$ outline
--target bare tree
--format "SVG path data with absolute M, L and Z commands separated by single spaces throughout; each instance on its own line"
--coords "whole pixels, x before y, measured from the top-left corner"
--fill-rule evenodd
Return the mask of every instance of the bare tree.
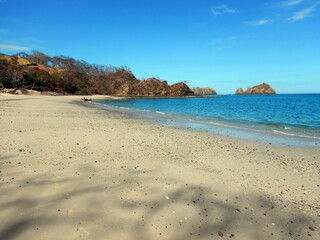
M 51 59 L 50 57 L 38 51 L 32 51 L 34 52 L 30 55 L 29 55 L 28 59 L 31 61 L 39 64 L 48 65 L 48 64 Z
M 17 56 L 16 58 L 12 58 L 10 62 L 6 60 L 2 59 L 1 58 L 0 65 L 0 80 L 2 87 L 18 89 L 24 85 L 24 77 L 21 68 L 18 64 L 17 60 Z
M 24 52 L 18 52 L 20 53 L 16 53 L 14 56 L 22 57 L 23 58 L 28 59 L 30 55 Z

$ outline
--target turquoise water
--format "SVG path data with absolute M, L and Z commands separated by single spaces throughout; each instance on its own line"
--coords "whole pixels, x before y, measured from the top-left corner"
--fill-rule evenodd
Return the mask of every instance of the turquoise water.
M 155 99 L 138 99 L 110 100 L 96 101 L 100 104 L 133 114 L 139 114 L 167 126 L 176 127 L 187 128 L 218 133 L 234 137 L 280 145 L 313 146 L 320 146 L 320 94 L 297 94 L 295 95 L 236 95 L 222 96 L 211 98 L 177 98 Z

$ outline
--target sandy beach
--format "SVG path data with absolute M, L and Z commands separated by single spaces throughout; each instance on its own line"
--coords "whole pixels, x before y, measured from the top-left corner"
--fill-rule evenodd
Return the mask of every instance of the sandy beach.
M 320 148 L 278 147 L 203 132 L 163 127 L 142 121 L 133 116 L 92 107 L 89 103 L 82 103 L 79 96 L 31 96 L 0 94 L 0 240 L 22 240 L 93 239 L 237 239 L 245 240 L 278 239 L 320 239 Z M 93 100 L 102 97 L 93 95 Z

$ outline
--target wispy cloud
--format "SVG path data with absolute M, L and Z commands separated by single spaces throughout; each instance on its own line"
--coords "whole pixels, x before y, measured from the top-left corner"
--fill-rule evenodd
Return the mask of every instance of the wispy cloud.
M 235 14 L 240 12 L 240 11 L 236 9 L 232 9 L 230 8 L 226 5 L 220 5 L 218 6 L 213 7 L 212 6 L 211 11 L 214 15 L 215 16 L 217 16 L 225 14 Z
M 288 20 L 295 21 L 302 20 L 306 18 L 311 17 L 311 15 L 317 8 L 320 4 L 320 0 L 319 2 L 317 2 L 313 5 L 310 7 L 303 10 L 299 11 L 295 13 L 294 14 L 294 15 L 289 18 L 288 19 Z
M 293 7 L 297 5 L 306 1 L 307 0 L 291 0 L 289 1 L 285 1 L 280 3 L 281 6 L 286 7 Z
M 240 38 L 237 36 L 231 36 L 229 37 L 213 39 L 212 44 L 215 49 L 220 50 L 221 50 L 232 47 L 237 44 L 237 40 Z
M 272 20 L 264 19 L 260 19 L 262 20 L 254 21 L 249 21 L 245 23 L 252 26 L 257 26 L 264 25 L 272 22 L 270 21 Z
M 15 41 L 9 40 L 2 40 L 1 39 L 0 44 L 16 45 L 15 44 L 17 43 Z
M 0 29 L 0 34 L 8 34 L 8 30 L 4 29 Z
M 22 51 L 31 50 L 31 48 L 19 46 L 13 45 L 0 44 L 0 50 L 9 51 Z

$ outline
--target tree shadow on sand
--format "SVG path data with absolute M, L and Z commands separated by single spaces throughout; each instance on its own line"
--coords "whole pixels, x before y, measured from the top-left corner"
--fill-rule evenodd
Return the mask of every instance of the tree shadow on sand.
M 319 232 L 315 219 L 296 212 L 289 211 L 277 205 L 267 197 L 260 196 L 252 193 L 224 196 L 224 190 L 217 189 L 213 186 L 205 186 L 193 184 L 192 180 L 183 183 L 179 178 L 166 178 L 164 169 L 140 169 L 136 167 L 127 167 L 111 171 L 107 171 L 103 174 L 94 173 L 92 169 L 77 176 L 65 177 L 55 177 L 51 175 L 39 174 L 33 177 L 21 178 L 17 175 L 15 180 L 2 185 L 0 189 L 1 200 L 0 205 L 0 239 L 36 239 L 40 236 L 44 239 L 210 239 L 230 238 L 241 239 L 319 239 Z

